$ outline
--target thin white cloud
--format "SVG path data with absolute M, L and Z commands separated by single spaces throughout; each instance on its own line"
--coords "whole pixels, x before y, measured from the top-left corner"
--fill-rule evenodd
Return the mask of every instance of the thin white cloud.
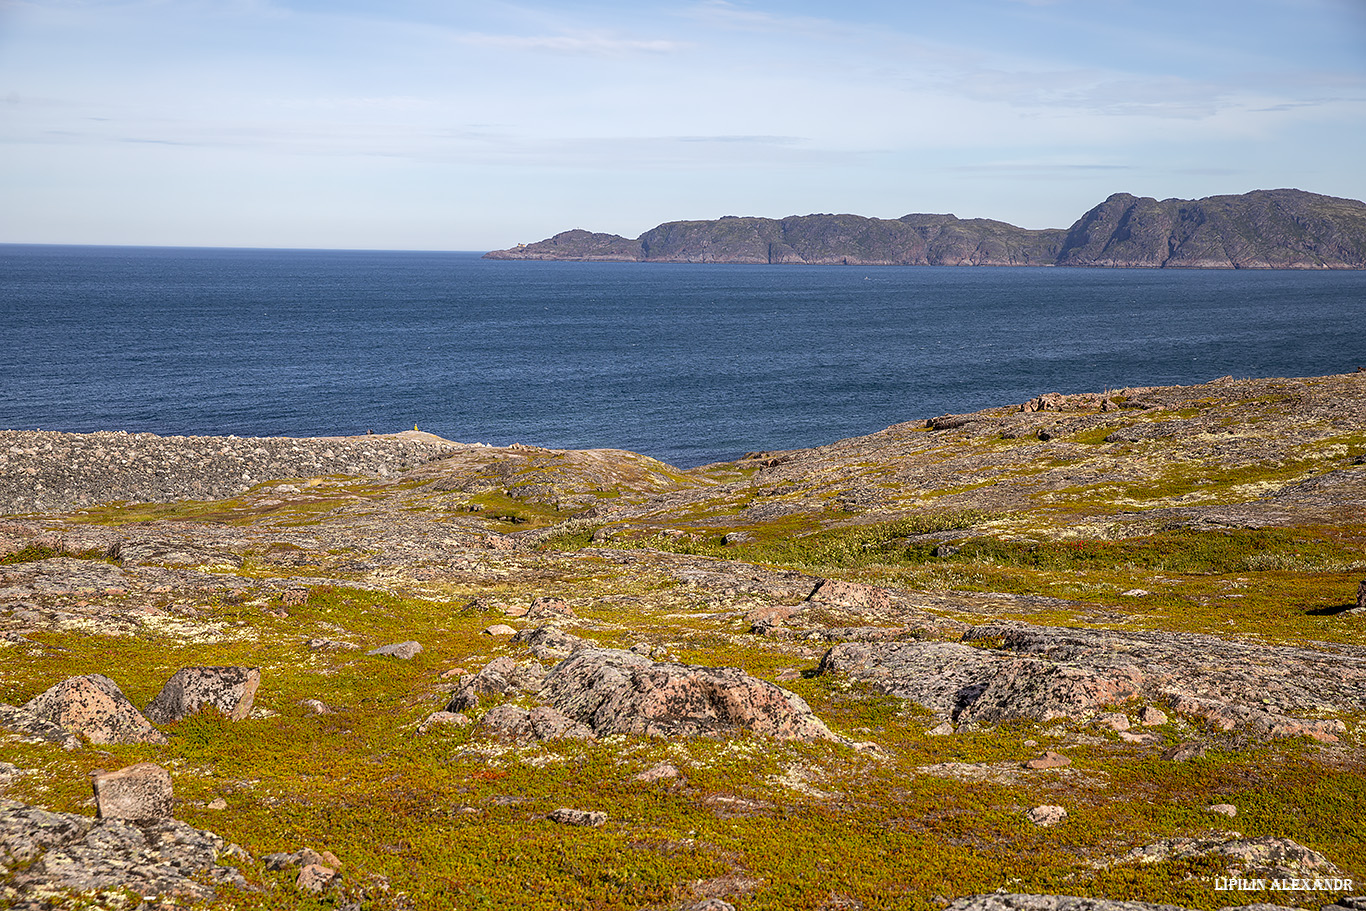
M 664 39 L 645 39 L 619 37 L 605 34 L 516 35 L 475 33 L 464 33 L 453 36 L 458 43 L 505 50 L 536 52 L 549 52 L 568 55 L 613 56 L 628 54 L 663 54 L 676 51 L 685 46 L 680 42 Z

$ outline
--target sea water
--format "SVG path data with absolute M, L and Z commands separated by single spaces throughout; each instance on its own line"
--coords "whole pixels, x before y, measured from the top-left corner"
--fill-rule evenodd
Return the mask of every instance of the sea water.
M 632 449 L 685 467 L 739 456 L 748 451 L 813 446 L 906 421 L 1028 400 L 1035 395 L 1205 381 L 1219 377 L 1309 376 L 1366 368 L 1366 272 L 1101 270 L 1095 269 L 631 264 L 486 261 L 474 253 L 314 251 L 0 245 L 0 428 L 81 431 L 116 429 L 157 433 L 316 436 L 421 429 L 458 441 Z

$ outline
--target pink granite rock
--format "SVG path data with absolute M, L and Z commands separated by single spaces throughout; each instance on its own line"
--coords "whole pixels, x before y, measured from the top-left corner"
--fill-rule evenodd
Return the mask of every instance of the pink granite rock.
M 165 738 L 126 697 L 112 680 L 98 673 L 66 679 L 28 702 L 22 708 L 39 718 L 57 725 L 97 744 L 133 743 L 165 743 Z

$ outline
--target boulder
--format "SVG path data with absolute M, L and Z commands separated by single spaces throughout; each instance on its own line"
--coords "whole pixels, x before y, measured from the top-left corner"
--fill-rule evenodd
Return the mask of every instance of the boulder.
M 371 656 L 389 656 L 409 661 L 424 649 L 420 643 L 412 640 L 403 642 L 386 645 L 367 652 Z
M 338 877 L 337 870 L 317 863 L 304 865 L 301 869 L 296 880 L 296 888 L 305 892 L 321 893 L 335 882 Z
M 541 621 L 555 619 L 572 619 L 576 616 L 567 603 L 562 599 L 546 597 L 537 597 L 530 605 L 524 618 L 530 621 Z
M 590 811 L 568 808 L 560 808 L 547 815 L 550 820 L 561 824 L 592 827 L 601 827 L 607 820 L 607 813 L 600 811 Z
M 154 763 L 140 763 L 112 772 L 97 772 L 91 776 L 97 810 L 97 819 L 121 819 L 144 822 L 170 818 L 173 799 L 170 772 Z
M 582 638 L 564 632 L 554 625 L 546 624 L 530 630 L 523 630 L 515 635 L 515 641 L 522 642 L 528 645 L 535 656 L 544 659 L 558 659 L 566 657 L 575 650 L 587 644 Z
M 1065 808 L 1054 805 L 1043 805 L 1028 810 L 1026 816 L 1031 822 L 1040 827 L 1050 827 L 1061 823 L 1068 815 Z
M 1202 838 L 1173 838 L 1136 848 L 1128 852 L 1121 860 L 1144 864 L 1176 859 L 1203 859 L 1223 867 L 1226 874 L 1232 876 L 1252 876 L 1283 879 L 1304 878 L 1341 877 L 1344 873 L 1323 855 L 1288 838 L 1269 836 L 1246 838 L 1236 831 Z
M 66 679 L 26 703 L 22 708 L 34 716 L 81 736 L 96 744 L 141 743 L 163 743 L 167 740 L 126 697 L 110 678 L 96 673 Z
M 450 712 L 460 712 L 478 707 L 482 701 L 498 700 L 521 693 L 534 694 L 539 693 L 545 685 L 546 673 L 543 667 L 536 661 L 514 662 L 510 657 L 501 657 L 493 660 L 476 674 L 463 681 L 459 690 L 453 695 L 446 708 Z
M 417 734 L 424 734 L 435 727 L 464 727 L 470 723 L 470 719 L 464 714 L 445 711 L 439 711 L 431 714 L 418 725 Z
M 67 729 L 58 724 L 42 719 L 22 708 L 0 703 L 0 727 L 16 733 L 23 739 L 29 742 L 45 742 L 61 745 L 64 749 L 73 750 L 81 748 L 80 739 Z
M 731 733 L 741 729 L 781 739 L 810 741 L 837 739 L 799 696 L 733 668 L 716 668 L 657 662 L 629 651 L 588 647 L 580 649 L 556 666 L 549 674 L 545 692 L 553 706 L 568 717 L 588 725 L 598 736 L 622 733 L 663 736 Z
M 145 715 L 156 724 L 166 724 L 183 719 L 208 707 L 214 708 L 230 719 L 239 720 L 248 717 L 261 679 L 260 669 L 237 666 L 212 666 L 208 667 L 188 667 L 178 670 L 146 708 Z
M 1033 770 L 1042 770 L 1062 768 L 1072 765 L 1070 758 L 1053 751 L 1047 751 L 1039 757 L 1024 762 L 1024 767 Z
M 893 606 L 890 594 L 884 589 L 864 584 L 832 579 L 823 579 L 808 597 L 808 601 L 846 607 L 854 607 L 878 610 L 891 610 Z

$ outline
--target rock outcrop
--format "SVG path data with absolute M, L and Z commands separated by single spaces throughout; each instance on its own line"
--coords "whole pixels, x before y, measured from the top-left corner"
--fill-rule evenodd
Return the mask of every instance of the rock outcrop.
M 575 652 L 552 670 L 546 680 L 546 693 L 556 710 L 589 726 L 598 736 L 623 733 L 659 736 L 722 734 L 744 730 L 781 739 L 809 741 L 837 739 L 799 696 L 733 668 L 713 668 L 657 662 L 629 651 L 589 647 Z
M 1304 736 L 1332 743 L 1345 727 L 1335 718 L 1315 717 L 1327 706 L 1342 713 L 1366 711 L 1366 654 L 1329 652 L 1231 642 L 1204 636 L 1002 625 L 974 627 L 962 642 L 907 641 L 842 643 L 830 649 L 822 660 L 821 672 L 847 675 L 881 692 L 914 701 L 959 724 L 986 725 L 1018 718 L 1041 720 L 1089 718 L 1109 707 L 1140 699 L 1155 702 L 1221 730 L 1241 729 L 1263 737 Z
M 53 907 L 48 900 L 54 891 L 85 892 L 126 889 L 146 898 L 178 896 L 206 899 L 213 897 L 215 884 L 228 884 L 245 890 L 249 884 L 237 870 L 219 863 L 226 854 L 248 859 L 242 849 L 229 846 L 218 836 L 169 818 L 139 824 L 120 819 L 95 819 L 74 814 L 56 813 L 16 801 L 0 800 L 0 865 L 10 868 L 12 878 L 0 888 L 0 904 L 21 909 Z

